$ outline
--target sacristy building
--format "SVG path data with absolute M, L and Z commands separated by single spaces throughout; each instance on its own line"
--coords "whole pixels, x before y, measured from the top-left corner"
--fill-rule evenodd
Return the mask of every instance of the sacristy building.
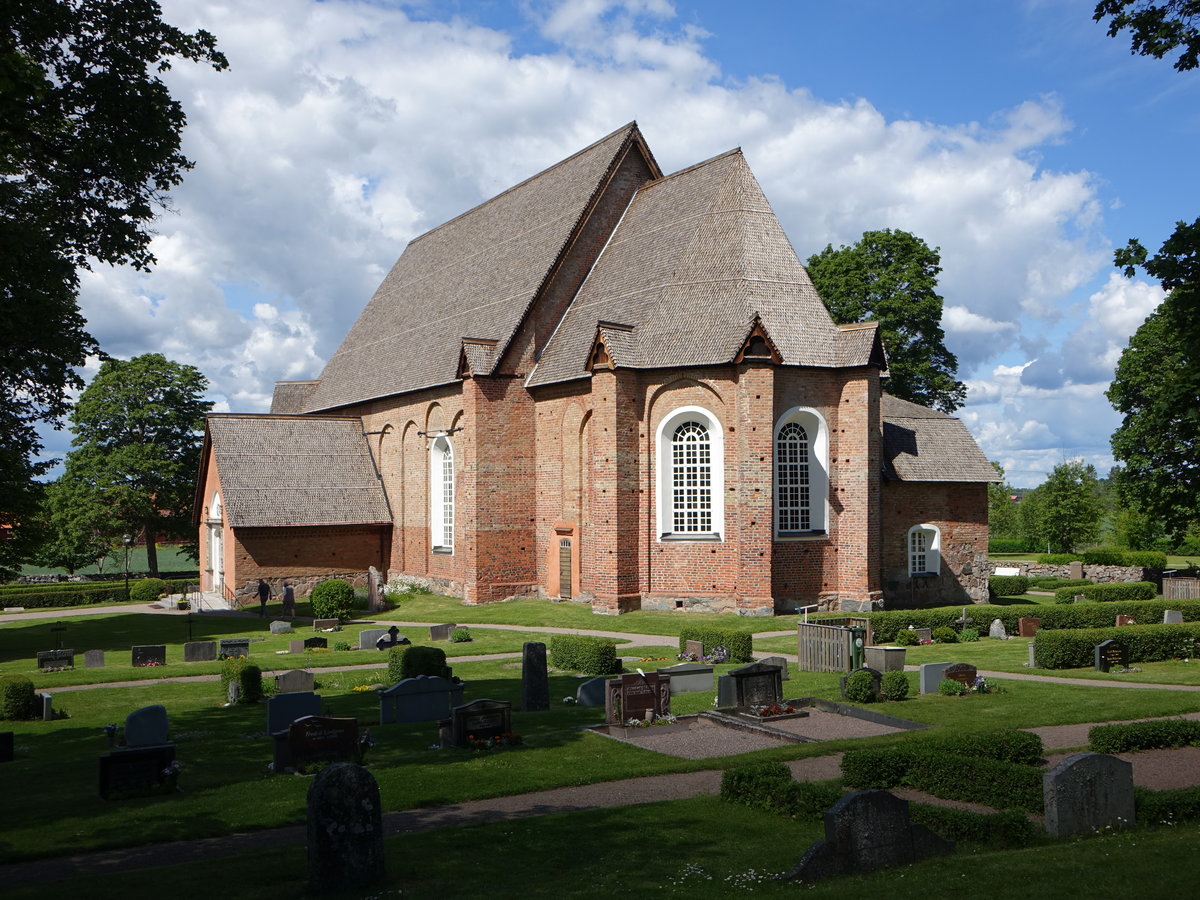
M 598 614 L 641 609 L 715 610 L 762 616 L 810 605 L 846 610 L 977 601 L 986 599 L 987 484 L 996 474 L 959 419 L 886 395 L 887 358 L 874 323 L 839 326 L 832 321 L 745 160 L 737 150 L 665 176 L 634 123 L 410 242 L 317 380 L 277 384 L 270 414 L 210 414 L 196 499 L 204 588 L 248 595 L 260 577 L 308 584 L 333 575 L 362 580 L 371 565 L 392 577 L 410 576 L 474 604 L 530 594 L 590 603 Z

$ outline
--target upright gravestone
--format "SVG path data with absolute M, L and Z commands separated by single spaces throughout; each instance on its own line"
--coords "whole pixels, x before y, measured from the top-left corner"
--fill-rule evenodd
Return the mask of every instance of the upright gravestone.
M 603 706 L 605 702 L 605 686 L 608 679 L 604 676 L 598 676 L 582 681 L 576 690 L 576 705 L 588 707 Z
M 393 649 L 401 646 L 410 645 L 411 641 L 405 636 L 399 634 L 399 630 L 397 626 L 393 625 L 387 629 L 385 634 L 377 639 L 375 645 L 378 650 L 385 651 Z
M 131 666 L 136 667 L 153 667 L 166 665 L 166 645 L 159 645 L 136 645 L 131 648 Z
M 125 721 L 124 731 L 127 748 L 149 747 L 168 743 L 169 723 L 166 709 L 161 705 L 151 705 L 136 710 L 129 714 Z
M 1084 578 L 1084 570 L 1083 563 L 1079 561 L 1070 562 L 1069 578 L 1072 580 L 1080 580 Z
M 927 627 L 915 628 L 915 633 L 919 643 L 922 644 L 928 644 L 932 642 L 932 628 Z
M 315 687 L 315 678 L 312 672 L 302 669 L 286 671 L 276 676 L 276 691 L 280 694 L 296 692 L 312 692 Z
M 294 639 L 289 641 L 289 654 L 304 654 L 306 641 L 302 639 Z
M 307 793 L 307 839 L 309 891 L 316 894 L 340 894 L 350 890 L 360 891 L 374 885 L 385 875 L 385 865 L 380 792 L 376 781 L 366 769 L 350 763 L 338 763 L 326 767 L 317 774 Z
M 788 661 L 786 657 L 780 656 L 768 656 L 757 661 L 763 664 L 770 666 L 775 666 L 781 669 L 781 678 L 784 682 L 789 680 Z
M 989 639 L 1007 640 L 1008 636 L 1005 625 L 1001 619 L 997 618 L 992 621 L 989 630 Z
M 357 759 L 359 747 L 358 722 L 356 718 L 341 718 L 318 716 L 308 716 L 293 721 L 287 731 L 287 746 L 292 764 L 297 766 L 316 761 L 351 761 Z
M 56 650 L 42 651 L 37 651 L 37 664 L 39 669 L 48 669 L 53 670 L 69 668 L 74 668 L 74 649 L 57 649 Z
M 1020 617 L 1018 620 L 1018 633 L 1020 637 L 1027 638 L 1031 638 L 1035 636 L 1040 626 L 1040 618 L 1034 617 Z
M 765 705 L 778 704 L 782 698 L 782 673 L 778 666 L 772 666 L 759 662 L 740 667 L 732 670 L 718 679 L 717 690 L 717 704 L 719 708 L 746 708 Z
M 1043 775 L 1044 823 L 1047 831 L 1056 838 L 1098 831 L 1108 827 L 1132 827 L 1135 823 L 1135 811 L 1132 764 L 1116 757 L 1094 753 L 1079 753 L 1069 756 Z
M 1183 624 L 1184 620 L 1182 611 L 1174 610 L 1164 610 L 1163 617 L 1163 624 Z
M 266 705 L 267 727 L 268 735 L 285 734 L 293 721 L 310 716 L 319 716 L 321 711 L 319 694 L 309 691 L 278 694 L 267 699 Z
M 249 655 L 249 646 L 250 642 L 249 638 L 224 638 L 219 640 L 219 654 L 224 658 L 247 658 Z
M 269 626 L 271 634 L 276 635 L 291 633 L 293 629 L 291 622 L 277 620 L 271 622 Z
M 1108 672 L 1113 668 L 1128 668 L 1128 652 L 1126 647 L 1122 642 L 1110 639 L 1102 642 L 1094 648 L 1094 670 L 1102 672 Z
M 523 646 L 522 673 L 522 708 L 523 712 L 542 711 L 550 709 L 546 645 L 541 642 L 525 642 Z
M 404 679 L 379 693 L 380 724 L 438 721 L 447 718 L 454 707 L 462 704 L 465 686 L 462 682 L 439 676 L 420 676 Z
M 977 677 L 977 667 L 964 663 L 955 663 L 945 668 L 942 678 L 956 681 L 971 689 L 974 685 Z
M 13 760 L 14 756 L 14 732 L 7 731 L 5 732 L 0 732 L 0 762 L 9 762 Z
M 453 623 L 447 623 L 438 625 L 430 626 L 429 631 L 429 636 L 431 641 L 439 641 L 448 640 L 454 630 L 457 626 Z
M 328 638 L 321 636 L 315 636 L 304 639 L 302 643 L 304 650 L 319 649 L 328 649 Z
M 927 663 L 919 666 L 919 694 L 934 694 L 938 693 L 941 680 L 943 680 L 945 671 L 953 663 L 945 662 L 938 663 Z
M 451 712 L 451 729 L 453 746 L 466 748 L 471 739 L 481 741 L 512 733 L 511 718 L 511 702 L 480 699 L 454 708 Z
M 358 649 L 376 649 L 376 644 L 379 638 L 387 634 L 387 629 L 377 628 L 379 629 L 365 629 L 359 633 L 359 640 Z
M 185 643 L 183 649 L 185 662 L 193 662 L 212 661 L 217 658 L 217 646 L 216 641 L 198 641 Z
M 701 691 L 712 691 L 714 687 L 714 667 L 709 664 L 694 662 L 686 662 L 658 669 L 660 675 L 670 675 L 670 690 L 672 695 L 683 693 Z
M 105 663 L 103 650 L 90 650 L 85 652 L 84 657 L 84 664 L 85 668 L 99 668 L 104 667 Z
M 41 715 L 42 721 L 47 722 L 53 721 L 54 717 L 52 695 L 48 693 L 42 692 L 37 695 L 41 706 Z
M 701 660 L 704 655 L 704 646 L 702 641 L 696 640 L 687 640 L 685 643 L 685 655 L 692 657 L 697 661 Z
M 670 714 L 670 677 L 656 672 L 626 674 L 607 680 L 605 703 L 607 724 L 622 724 L 631 719 L 647 719 Z

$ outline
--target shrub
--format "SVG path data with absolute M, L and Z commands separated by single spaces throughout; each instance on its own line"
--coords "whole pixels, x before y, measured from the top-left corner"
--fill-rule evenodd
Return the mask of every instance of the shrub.
M 468 628 L 464 627 L 460 627 L 453 630 L 450 637 L 450 641 L 454 643 L 471 642 L 472 638 Z
M 848 676 L 845 685 L 845 695 L 847 700 L 854 703 L 873 703 L 877 698 L 874 686 L 874 679 L 871 673 L 866 671 L 856 671 Z
M 351 650 L 351 646 L 349 642 L 343 641 L 338 641 L 333 644 L 332 649 L 333 651 L 342 652 Z
M 1012 729 L 993 729 L 983 731 L 951 732 L 931 737 L 926 745 L 946 753 L 967 757 L 993 759 L 1021 765 L 1039 765 L 1044 751 L 1042 739 L 1034 733 Z
M 916 632 L 907 628 L 897 631 L 893 640 L 897 644 L 901 646 L 914 646 L 918 644 L 918 638 Z M 879 637 L 877 632 L 876 639 L 878 641 Z
M 612 639 L 582 635 L 555 635 L 551 638 L 550 649 L 550 662 L 555 668 L 596 676 L 618 674 L 622 671 L 621 661 L 616 653 L 616 643 Z
M 170 591 L 170 585 L 165 581 L 158 578 L 145 578 L 130 585 L 130 601 L 141 603 L 152 603 Z
M 1030 580 L 1031 586 L 1041 589 L 1051 590 L 1055 590 L 1059 588 L 1074 587 L 1093 584 L 1093 580 L 1088 578 L 1076 579 L 1067 579 L 1050 576 L 1046 577 L 1038 577 Z
M 227 658 L 222 662 L 220 681 L 223 698 L 228 698 L 229 683 L 236 682 L 239 686 L 238 704 L 255 704 L 263 697 L 262 673 L 260 667 L 241 657 Z
M 35 718 L 36 713 L 36 702 L 33 682 L 25 675 L 14 674 L 0 677 L 0 720 L 22 720 Z
M 1073 603 L 1075 596 L 1082 595 L 1085 601 L 1096 602 L 1109 602 L 1118 601 L 1129 602 L 1153 600 L 1157 592 L 1156 584 L 1150 582 L 1116 582 L 1110 583 L 1085 585 L 1073 587 L 1060 587 L 1055 592 L 1055 603 Z
M 1037 556 L 1037 563 L 1047 565 L 1068 565 L 1073 562 L 1082 561 L 1082 556 L 1078 554 L 1068 553 L 1052 553 L 1050 554 L 1041 554 Z
M 725 646 L 729 653 L 729 662 L 749 663 L 753 661 L 752 652 L 752 636 L 750 632 L 707 626 L 685 626 L 681 629 L 678 644 L 680 653 L 685 652 L 687 640 L 697 640 L 702 642 L 705 654 L 711 654 L 716 646 Z
M 1167 556 L 1164 552 L 1149 550 L 1131 550 L 1125 552 L 1125 565 L 1140 567 L 1148 569 L 1165 569 L 1167 565 Z
M 900 701 L 906 699 L 911 688 L 906 674 L 902 671 L 889 671 L 882 674 L 880 696 L 889 701 Z
M 726 802 L 737 803 L 759 809 L 775 809 L 774 798 L 784 789 L 786 785 L 795 781 L 788 766 L 781 762 L 768 762 L 740 766 L 726 770 L 721 777 L 720 798 Z
M 1040 629 L 1034 642 L 1035 661 L 1038 668 L 1054 669 L 1091 667 L 1094 663 L 1094 648 L 1105 640 L 1118 640 L 1127 648 L 1129 662 L 1147 662 L 1196 657 L 1200 634 L 1200 624 L 1192 622 L 1181 625 L 1140 625 L 1115 627 L 1050 630 Z
M 1200 722 L 1183 719 L 1159 720 L 1094 726 L 1089 732 L 1089 748 L 1095 752 L 1115 754 L 1125 752 L 1195 745 L 1200 745 Z
M 950 626 L 940 626 L 932 630 L 932 636 L 934 643 L 958 643 L 958 634 Z
M 355 599 L 354 588 L 347 582 L 340 579 L 328 579 L 318 583 L 312 590 L 310 600 L 313 617 L 321 619 L 338 619 L 349 618 Z
M 918 747 L 911 746 L 853 750 L 845 752 L 841 765 L 844 783 L 849 787 L 858 789 L 873 788 L 910 787 L 942 798 L 982 803 L 998 809 L 1019 808 L 1039 812 L 1042 808 L 1042 770 L 1036 767 L 983 757 L 970 757 L 948 752 L 937 745 Z
M 451 670 L 446 664 L 446 653 L 442 648 L 418 645 L 401 648 L 394 648 L 389 651 L 388 672 L 390 680 L 398 681 L 423 675 L 450 678 Z
M 985 814 L 927 804 L 911 803 L 909 807 L 910 821 L 930 829 L 941 837 L 958 842 L 979 844 L 993 850 L 1014 849 L 1035 845 L 1046 840 L 1045 833 L 1029 820 L 1027 814 L 1014 810 Z
M 117 603 L 125 601 L 125 590 L 123 581 L 110 582 L 77 582 L 8 586 L 2 591 L 6 605 L 21 606 L 28 609 L 73 607 L 98 603 Z M 189 584 L 195 585 L 195 579 L 166 581 L 168 592 L 184 592 Z M 132 600 L 133 583 L 130 587 Z
M 958 639 L 960 643 L 976 642 L 980 640 L 980 635 L 979 631 L 973 628 L 964 628 L 959 634 Z
M 988 578 L 989 591 L 992 596 L 1001 597 L 1012 597 L 1024 594 L 1029 590 L 1030 579 L 1025 576 L 1003 576 L 993 575 Z
M 914 752 L 910 747 L 893 747 L 884 749 L 868 748 L 848 751 L 843 755 L 841 766 L 843 780 L 846 786 L 857 789 L 880 788 L 884 789 L 899 786 L 913 764 Z
M 1125 555 L 1125 551 L 1118 547 L 1112 546 L 1097 546 L 1084 551 L 1082 555 L 1084 564 L 1089 565 L 1122 566 L 1128 565 Z
M 1200 787 L 1192 787 L 1162 790 L 1151 790 L 1135 786 L 1135 821 L 1139 823 L 1172 825 L 1178 822 L 1200 820 Z
M 939 684 L 938 689 L 940 694 L 947 696 L 959 696 L 964 695 L 969 692 L 969 688 L 965 684 L 953 679 L 942 679 Z

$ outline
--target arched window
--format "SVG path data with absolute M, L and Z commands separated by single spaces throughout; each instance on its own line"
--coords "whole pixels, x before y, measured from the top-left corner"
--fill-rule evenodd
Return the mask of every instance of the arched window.
M 431 448 L 430 459 L 430 532 L 432 545 L 435 552 L 451 553 L 453 549 L 454 523 L 454 464 L 452 447 L 448 438 L 443 436 L 435 439 Z
M 656 438 L 658 487 L 657 521 L 661 539 L 720 540 L 723 529 L 723 439 L 720 424 L 708 411 L 693 406 L 674 410 L 659 424 Z
M 787 412 L 775 425 L 774 472 L 775 532 L 777 537 L 796 537 L 825 534 L 827 529 L 828 459 L 828 430 L 822 417 L 812 409 L 795 408 Z
M 908 533 L 909 576 L 935 575 L 940 572 L 940 529 L 933 525 L 924 524 L 912 527 Z

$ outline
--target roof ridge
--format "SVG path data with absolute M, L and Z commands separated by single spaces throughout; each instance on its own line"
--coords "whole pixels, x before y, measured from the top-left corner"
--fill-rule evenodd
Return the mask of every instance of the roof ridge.
M 694 164 L 653 181 L 648 182 L 639 188 L 639 192 L 660 185 L 704 167 L 715 163 L 725 158 L 737 155 L 745 158 L 740 146 L 723 152 L 706 160 Z

